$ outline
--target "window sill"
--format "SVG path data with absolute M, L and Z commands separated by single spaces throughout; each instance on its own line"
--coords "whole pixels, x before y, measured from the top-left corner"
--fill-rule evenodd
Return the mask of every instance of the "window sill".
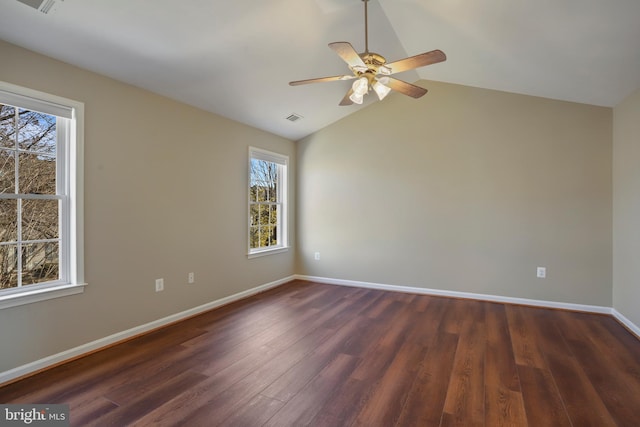
M 84 287 L 88 284 L 84 283 L 85 284 L 69 284 L 37 289 L 0 296 L 0 310 L 3 309 L 32 303 L 52 299 L 76 294 L 84 292 Z
M 250 259 L 264 256 L 282 253 L 289 251 L 289 247 L 277 247 L 279 248 L 268 249 L 252 252 L 247 255 L 248 259 Z

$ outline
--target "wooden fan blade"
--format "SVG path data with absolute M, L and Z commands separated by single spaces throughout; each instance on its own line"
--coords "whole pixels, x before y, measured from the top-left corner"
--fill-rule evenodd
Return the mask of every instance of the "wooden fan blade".
M 353 89 L 350 89 L 344 97 L 339 104 L 341 106 L 345 106 L 352 105 L 353 103 L 353 101 L 351 101 L 350 97 L 353 92 Z
M 447 56 L 440 50 L 434 50 L 429 52 L 424 53 L 386 64 L 387 67 L 391 69 L 391 74 L 397 73 L 445 61 Z
M 419 98 L 427 93 L 427 89 L 393 78 L 389 76 L 388 81 L 385 85 L 394 90 L 414 98 Z
M 352 68 L 358 66 L 368 68 L 365 64 L 362 59 L 350 43 L 346 42 L 335 42 L 328 45 L 333 50 Z
M 296 81 L 289 82 L 289 85 L 294 86 L 308 84 L 313 83 L 326 82 L 344 80 L 349 80 L 355 78 L 355 76 L 340 75 L 342 76 L 337 76 L 317 78 L 304 80 Z

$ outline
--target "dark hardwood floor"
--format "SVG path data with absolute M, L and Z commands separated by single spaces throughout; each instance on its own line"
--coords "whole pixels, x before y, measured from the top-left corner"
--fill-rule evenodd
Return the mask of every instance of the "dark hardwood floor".
M 609 316 L 300 282 L 294 282 L 184 321 L 0 388 L 0 403 L 69 403 L 72 425 L 123 426 L 127 425 L 242 426 L 488 426 L 640 426 L 640 341 Z

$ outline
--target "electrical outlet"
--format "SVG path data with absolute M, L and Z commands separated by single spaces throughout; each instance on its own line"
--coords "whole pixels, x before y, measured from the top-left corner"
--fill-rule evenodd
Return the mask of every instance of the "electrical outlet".
M 194 272 L 190 272 L 188 275 L 188 283 L 191 284 L 195 283 L 195 277 Z
M 544 267 L 537 267 L 537 278 L 546 278 L 546 268 Z
M 164 282 L 163 278 L 161 278 L 155 280 L 155 288 L 156 292 L 160 292 L 164 290 Z
M 314 255 L 314 259 L 316 260 L 320 260 L 320 252 L 315 252 Z

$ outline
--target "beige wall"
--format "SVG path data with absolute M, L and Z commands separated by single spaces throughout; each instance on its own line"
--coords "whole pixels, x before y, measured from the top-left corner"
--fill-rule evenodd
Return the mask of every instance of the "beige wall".
M 0 310 L 0 372 L 4 371 L 106 336 L 260 285 L 294 274 L 294 252 L 247 260 L 247 166 L 248 146 L 252 145 L 291 156 L 291 177 L 295 176 L 295 146 L 293 142 L 42 56 L 0 41 L 0 80 L 80 101 L 85 103 L 85 279 L 89 284 L 84 294 Z M 154 279 L 165 278 L 165 292 L 154 293 Z M 196 284 L 187 285 L 187 273 L 195 272 Z M 290 199 L 294 202 L 295 186 L 291 178 Z M 293 231 L 293 208 L 289 214 Z
M 613 201 L 613 261 L 613 307 L 640 328 L 640 264 L 639 260 L 640 250 L 640 90 L 638 90 L 614 109 L 614 119 L 613 138 L 614 144 L 613 167 L 614 196 Z
M 298 143 L 298 273 L 312 276 L 593 305 L 611 306 L 612 300 L 612 109 L 433 82 L 421 81 L 430 92 L 418 101 L 396 94 L 334 124 Z M 547 266 L 547 280 L 536 279 L 536 266 Z M 319 262 L 312 259 L 316 250 L 321 254 Z

